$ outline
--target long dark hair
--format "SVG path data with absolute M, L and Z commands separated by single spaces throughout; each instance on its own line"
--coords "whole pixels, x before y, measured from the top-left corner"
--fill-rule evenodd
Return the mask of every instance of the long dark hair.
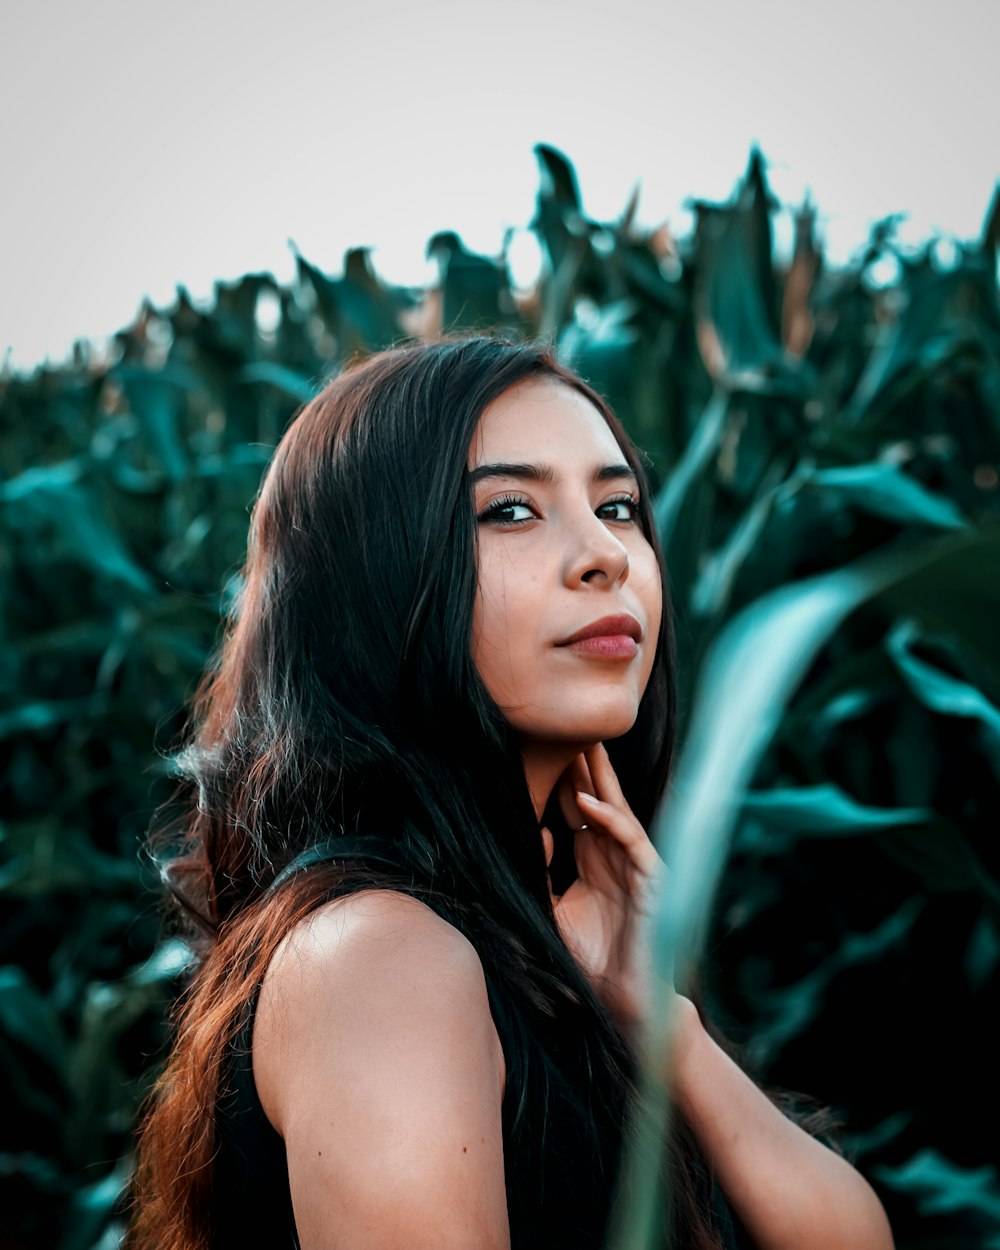
M 542 843 L 516 739 L 476 672 L 471 656 L 471 626 L 476 588 L 476 522 L 466 465 L 474 430 L 485 407 L 514 384 L 533 377 L 553 378 L 581 392 L 602 414 L 642 486 L 641 525 L 663 564 L 648 508 L 643 464 L 605 401 L 541 345 L 454 336 L 388 350 L 347 368 L 299 412 L 275 451 L 254 506 L 242 583 L 220 650 L 194 697 L 193 735 L 175 760 L 184 780 L 183 845 L 164 870 L 169 887 L 203 935 L 202 962 L 179 1012 L 177 1040 L 142 1124 L 134 1250 L 186 1250 L 212 1246 L 212 1165 L 219 1084 L 227 1049 L 277 944 L 295 922 L 338 891 L 363 884 L 403 889 L 424 898 L 472 939 L 483 963 L 508 1072 L 504 1111 L 512 1237 L 533 1208 L 551 1117 L 569 1113 L 592 1149 L 602 1212 L 610 1203 L 623 1116 L 634 1087 L 633 1056 L 559 937 L 549 896 Z M 675 720 L 672 618 L 665 602 L 653 670 L 633 729 L 607 746 L 628 801 L 640 820 L 648 823 L 669 775 Z M 695 1188 L 703 1167 L 692 1141 L 683 1134 L 671 1157 L 675 1220 L 691 1246 L 716 1246 L 710 1217 Z M 178 827 L 164 818 L 153 836 L 163 842 Z M 294 870 L 310 847 L 318 847 L 311 869 Z

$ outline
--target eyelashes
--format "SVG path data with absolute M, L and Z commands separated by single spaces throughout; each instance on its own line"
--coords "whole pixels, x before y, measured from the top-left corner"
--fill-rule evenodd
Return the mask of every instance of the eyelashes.
M 491 501 L 478 515 L 477 520 L 482 523 L 488 523 L 500 528 L 515 528 L 538 518 L 532 505 L 524 496 L 509 494 Z M 602 519 L 619 522 L 634 523 L 640 519 L 642 507 L 641 501 L 635 495 L 624 493 L 603 502 L 595 511 L 600 514 L 607 509 L 626 509 L 627 515 L 604 516 Z M 527 515 L 515 515 L 519 510 Z
M 521 497 L 512 495 L 506 495 L 491 501 L 484 510 L 480 512 L 477 519 L 481 522 L 487 522 L 504 527 L 509 527 L 518 525 L 535 518 L 535 514 L 529 503 Z M 505 515 L 514 512 L 518 509 L 531 514 L 528 516 L 516 517 Z

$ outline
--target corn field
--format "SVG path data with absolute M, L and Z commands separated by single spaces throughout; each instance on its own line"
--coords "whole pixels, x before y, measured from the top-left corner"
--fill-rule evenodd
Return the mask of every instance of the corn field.
M 6 1250 L 109 1250 L 119 1244 L 135 1109 L 164 1055 L 166 1011 L 189 966 L 187 947 L 163 925 L 158 879 L 140 851 L 152 810 L 172 789 L 165 756 L 183 725 L 183 706 L 211 652 L 244 555 L 250 506 L 271 451 L 294 413 L 350 357 L 447 330 L 477 329 L 552 341 L 560 357 L 606 395 L 650 460 L 678 627 L 683 750 L 673 791 L 656 832 L 677 882 L 676 909 L 659 927 L 660 958 L 696 961 L 710 1011 L 764 1084 L 814 1094 L 841 1118 L 845 1148 L 884 1200 L 900 1250 L 1000 1250 L 1000 1157 L 995 1142 L 997 1035 L 992 1022 L 1000 988 L 1000 317 L 997 277 L 1000 195 L 985 209 L 982 237 L 947 249 L 934 239 L 915 254 L 898 245 L 894 217 L 877 223 L 854 262 L 827 268 L 810 204 L 797 211 L 793 259 L 776 263 L 765 160 L 756 150 L 728 203 L 695 202 L 690 238 L 636 228 L 634 200 L 614 223 L 588 220 L 570 161 L 541 144 L 535 231 L 544 265 L 532 290 L 513 288 L 506 257 L 473 256 L 451 232 L 429 241 L 441 275 L 431 290 L 390 285 L 377 276 L 366 248 L 349 251 L 336 278 L 298 254 L 296 280 L 286 288 L 264 272 L 217 285 L 211 307 L 197 307 L 181 288 L 171 308 L 146 307 L 106 355 L 81 340 L 68 364 L 0 376 L 0 1058 L 6 1086 L 0 1156 L 0 1245 Z M 619 1242 L 642 1247 L 639 1217 Z

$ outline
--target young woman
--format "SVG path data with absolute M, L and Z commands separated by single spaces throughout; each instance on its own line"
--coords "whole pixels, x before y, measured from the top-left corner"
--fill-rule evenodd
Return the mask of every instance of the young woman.
M 603 400 L 542 348 L 479 336 L 389 350 L 345 371 L 299 413 L 274 454 L 253 513 L 244 584 L 219 657 L 197 694 L 195 736 L 179 761 L 192 787 L 185 853 L 166 870 L 171 888 L 205 933 L 203 958 L 179 1017 L 175 1045 L 142 1127 L 131 1250 L 192 1250 L 299 1245 L 304 1250 L 534 1250 L 601 1246 L 613 1211 L 622 1134 L 635 1086 L 634 1044 L 646 1021 L 640 919 L 664 874 L 644 829 L 665 786 L 674 729 L 672 634 L 661 561 L 639 458 Z M 872 1189 L 844 1160 L 787 1119 L 710 1038 L 691 1000 L 680 997 L 671 1089 L 682 1120 L 667 1159 L 673 1246 L 883 1250 L 893 1242 Z

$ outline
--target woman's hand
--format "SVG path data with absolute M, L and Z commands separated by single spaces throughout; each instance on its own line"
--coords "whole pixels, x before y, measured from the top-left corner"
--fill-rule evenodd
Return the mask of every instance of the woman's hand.
M 603 744 L 597 744 L 576 758 L 557 783 L 557 794 L 563 815 L 575 833 L 574 848 L 578 877 L 562 896 L 553 898 L 555 917 L 564 940 L 600 998 L 623 1026 L 640 1026 L 646 1019 L 651 961 L 643 921 L 653 908 L 667 871 L 643 828 L 629 807 Z M 551 858 L 552 834 L 543 828 L 547 856 Z
M 764 1250 L 784 1250 L 805 1246 L 892 1250 L 892 1235 L 883 1209 L 872 1189 L 848 1163 L 787 1119 L 709 1036 L 692 1001 L 678 994 L 674 999 L 675 1031 L 661 1076 L 675 1104 L 754 1245 Z M 574 760 L 556 788 L 561 809 L 574 834 L 578 879 L 552 903 L 561 935 L 601 999 L 628 1033 L 647 1026 L 651 962 L 643 923 L 665 882 L 666 870 L 640 823 L 628 807 L 604 747 L 597 745 Z M 551 860 L 552 834 L 542 829 L 546 852 Z

